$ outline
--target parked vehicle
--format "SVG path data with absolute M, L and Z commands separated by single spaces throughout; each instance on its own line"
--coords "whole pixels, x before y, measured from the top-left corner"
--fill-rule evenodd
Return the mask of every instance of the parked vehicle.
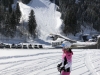
M 10 45 L 5 45 L 5 48 L 10 48 Z
M 16 48 L 16 45 L 14 44 L 12 44 L 11 48 Z
M 43 48 L 43 46 L 41 45 L 39 45 L 39 48 Z
M 1 43 L 0 46 L 0 48 L 4 48 L 5 46 L 5 44 Z
M 32 45 L 31 44 L 29 45 L 28 46 L 29 49 L 33 49 Z
M 34 48 L 38 49 L 39 48 L 38 45 L 34 45 Z
M 16 47 L 17 49 L 21 49 L 22 47 L 21 43 L 20 45 L 19 43 Z
M 23 45 L 23 49 L 27 49 L 27 45 Z

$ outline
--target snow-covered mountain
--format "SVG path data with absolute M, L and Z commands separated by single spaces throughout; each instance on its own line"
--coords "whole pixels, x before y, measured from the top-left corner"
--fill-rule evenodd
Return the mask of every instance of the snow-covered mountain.
M 12 39 L 0 37 L 2 39 L 3 39 L 5 40 L 1 40 L 1 42 L 7 42 L 11 43 L 26 42 L 36 43 L 43 44 L 50 44 L 51 42 L 52 41 L 48 38 L 50 34 L 57 34 L 61 36 L 62 36 L 62 35 L 67 38 L 70 39 L 68 38 L 75 40 L 79 40 L 80 38 L 79 39 L 80 34 L 86 34 L 86 33 L 91 35 L 92 33 L 93 31 L 93 33 L 96 32 L 95 30 L 88 27 L 84 28 L 86 27 L 82 27 L 83 31 L 82 29 L 82 32 L 81 32 L 75 36 L 72 35 L 64 36 L 61 30 L 61 27 L 63 23 L 61 22 L 63 22 L 61 18 L 60 20 L 61 14 L 61 13 L 57 11 L 56 10 L 57 6 L 53 3 L 48 0 L 32 0 L 27 4 L 25 4 L 20 1 L 14 0 L 15 1 L 13 5 L 14 8 L 14 5 L 18 2 L 20 6 L 20 8 L 22 15 L 21 20 L 20 18 L 20 23 L 22 23 L 21 25 L 16 28 L 21 31 L 23 33 L 23 37 L 21 38 L 17 38 L 16 36 L 16 40 L 14 39 Z M 27 28 L 24 27 L 27 26 L 27 23 L 29 18 L 29 14 L 32 9 L 34 10 L 35 14 L 35 16 L 37 24 L 38 38 L 34 39 L 34 40 L 31 38 Z M 24 25 L 26 26 L 23 27 L 23 25 Z M 6 40 L 5 39 L 8 39 L 8 41 Z M 79 0 L 75 0 L 77 1 Z
M 60 12 L 56 11 L 56 5 L 52 3 L 48 0 L 31 0 L 29 4 L 26 4 L 28 5 L 21 3 L 23 2 L 19 2 L 20 7 L 22 14 L 21 22 L 24 20 L 26 23 L 28 20 L 29 14 L 32 9 L 34 10 L 37 24 L 38 25 L 37 28 L 39 36 L 39 39 L 47 40 L 48 35 L 53 34 L 51 33 L 55 34 L 59 34 L 61 31 L 60 32 L 60 27 L 62 22 L 60 18 L 61 15 Z
M 61 28 L 60 30 L 62 24 L 62 20 L 60 19 L 61 15 L 61 13 L 57 11 L 56 10 L 57 6 L 53 3 L 52 3 L 48 0 L 31 0 L 29 4 L 26 4 L 28 5 L 21 3 L 23 2 L 19 2 L 20 7 L 22 14 L 21 22 L 23 19 L 26 23 L 28 21 L 28 17 L 31 9 L 33 9 L 35 13 L 36 21 L 38 26 L 37 28 L 39 36 L 40 34 L 39 38 L 43 40 L 46 40 L 47 42 L 47 37 L 51 34 L 61 34 L 62 36 L 61 30 Z M 85 27 L 87 28 L 83 27 L 82 26 L 83 31 L 78 34 L 86 34 L 86 33 L 91 35 L 92 33 L 96 32 L 95 30 L 90 28 L 91 27 Z M 72 39 L 74 39 L 78 38 L 72 35 L 69 35 L 71 36 L 67 36 Z M 77 3 L 78 0 L 76 0 Z

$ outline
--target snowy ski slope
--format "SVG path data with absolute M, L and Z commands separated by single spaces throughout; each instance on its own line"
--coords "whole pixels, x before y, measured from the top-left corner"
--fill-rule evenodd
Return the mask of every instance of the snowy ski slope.
M 58 72 L 56 67 L 59 62 L 60 64 L 61 59 L 62 51 L 61 49 L 41 49 L 37 50 L 39 49 L 28 50 L 30 49 L 26 50 L 22 50 L 24 49 L 19 50 L 3 49 L 5 50 L 0 50 L 0 75 L 59 75 L 59 72 Z M 100 75 L 100 50 L 95 50 L 83 49 L 79 50 L 77 49 L 73 49 L 74 55 L 73 54 L 72 70 L 71 75 Z

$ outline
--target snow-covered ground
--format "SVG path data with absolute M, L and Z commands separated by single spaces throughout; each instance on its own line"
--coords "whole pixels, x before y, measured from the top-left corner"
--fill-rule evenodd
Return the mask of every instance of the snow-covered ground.
M 62 51 L 61 49 L 32 49 L 32 50 L 30 49 L 26 50 L 22 49 L 18 50 L 10 49 L 2 49 L 4 50 L 0 50 L 0 75 L 60 75 L 59 72 L 58 72 L 56 67 L 59 62 L 60 64 L 61 59 Z M 74 52 L 72 65 L 72 70 L 71 75 L 100 75 L 100 50 L 95 50 L 97 49 L 92 50 L 88 49 L 73 49 L 72 51 Z
M 60 64 L 61 59 L 62 51 L 61 49 L 24 49 L 0 49 L 0 75 L 60 75 L 56 67 L 59 62 Z M 22 14 L 21 22 L 26 22 L 28 21 L 28 17 L 31 9 L 33 9 L 35 12 L 36 19 L 40 36 L 39 37 L 39 38 L 33 41 L 32 42 L 29 38 L 30 42 L 29 40 L 28 42 L 25 40 L 28 45 L 29 44 L 34 44 L 38 43 L 39 44 L 50 45 L 50 43 L 48 43 L 48 38 L 49 34 L 61 34 L 60 27 L 62 23 L 62 21 L 60 18 L 61 15 L 60 12 L 56 11 L 56 6 L 52 3 L 49 2 L 49 0 L 32 0 L 28 5 L 24 4 L 21 2 L 19 2 L 20 7 Z M 100 75 L 100 50 L 92 49 L 73 49 L 74 55 L 73 54 L 72 70 L 71 75 Z M 21 40 L 21 37 L 19 41 L 19 39 L 15 40 L 14 39 L 10 41 L 9 39 L 5 41 L 7 44 L 9 41 L 10 45 L 12 43 L 24 43 L 23 41 L 23 37 Z M 3 37 L 2 36 L 1 42 L 4 42 Z M 28 31 L 26 30 L 25 34 L 28 34 Z M 90 31 L 86 31 L 87 33 L 92 32 Z M 90 44 L 92 44 L 91 41 Z M 73 38 L 72 36 L 71 38 Z

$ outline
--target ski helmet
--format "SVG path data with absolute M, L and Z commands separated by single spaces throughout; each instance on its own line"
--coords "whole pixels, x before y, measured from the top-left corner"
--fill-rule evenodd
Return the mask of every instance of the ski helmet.
M 62 47 L 65 48 L 70 48 L 71 47 L 71 43 L 69 41 L 65 41 L 62 43 Z

